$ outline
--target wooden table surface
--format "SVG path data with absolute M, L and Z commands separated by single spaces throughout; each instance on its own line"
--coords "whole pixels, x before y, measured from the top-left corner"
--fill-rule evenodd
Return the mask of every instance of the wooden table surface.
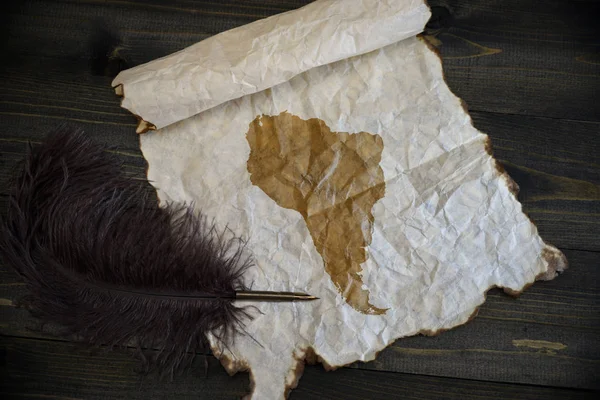
M 592 398 L 600 387 L 600 105 L 600 8 L 597 1 L 535 0 L 431 0 L 435 13 L 428 30 L 441 52 L 448 84 L 467 103 L 476 128 L 490 135 L 495 153 L 521 188 L 519 199 L 546 241 L 559 247 L 569 259 L 570 269 L 553 281 L 536 283 L 517 299 L 492 289 L 477 317 L 470 323 L 435 337 L 413 337 L 399 340 L 381 353 L 375 362 L 360 363 L 328 373 L 320 366 L 307 367 L 298 388 L 291 393 L 290 399 L 499 399 Z M 99 141 L 119 145 L 127 170 L 143 180 L 145 167 L 134 131 L 135 119 L 120 107 L 106 76 L 93 75 L 88 64 L 91 37 L 100 18 L 123 37 L 123 55 L 131 66 L 171 53 L 217 33 L 277 13 L 297 8 L 309 0 L 169 1 L 84 0 L 80 1 L 3 1 L 0 72 L 0 206 L 4 209 L 7 193 L 6 177 L 24 152 L 27 141 L 39 141 L 48 130 L 64 122 L 76 123 Z M 24 286 L 6 265 L 0 265 L 0 392 L 3 398 L 52 399 L 184 399 L 188 398 L 235 399 L 248 392 L 249 374 L 227 375 L 215 359 L 209 356 L 209 374 L 204 378 L 204 361 L 199 356 L 191 372 L 168 382 L 137 375 L 132 351 L 108 352 L 89 349 L 52 335 L 52 329 L 42 330 L 25 310 L 15 308 L 12 303 L 24 293 Z

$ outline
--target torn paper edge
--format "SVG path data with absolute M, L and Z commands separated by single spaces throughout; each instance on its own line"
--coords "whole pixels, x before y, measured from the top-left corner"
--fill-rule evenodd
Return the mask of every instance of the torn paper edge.
M 516 298 L 537 281 L 547 281 L 553 279 L 568 268 L 568 261 L 562 252 L 545 241 L 540 255 L 546 264 L 546 270 L 534 277 L 532 281 L 525 284 L 518 290 L 496 285 L 492 285 L 483 292 L 483 300 L 476 306 L 465 321 L 452 327 L 439 329 L 435 331 L 427 330 L 420 330 L 414 334 L 400 337 L 392 341 L 383 349 L 379 351 L 369 360 L 357 362 L 368 362 L 377 358 L 381 352 L 391 346 L 397 341 L 407 337 L 422 335 L 427 336 L 436 336 L 442 333 L 466 324 L 472 321 L 477 315 L 481 306 L 487 301 L 487 293 L 491 290 L 497 288 L 501 289 L 508 295 Z M 297 387 L 306 366 L 321 363 L 326 371 L 331 371 L 354 364 L 358 361 L 341 365 L 330 365 L 317 353 L 313 347 L 308 347 L 296 351 L 295 357 L 296 365 L 288 372 L 287 381 L 285 387 L 284 398 L 288 397 L 290 392 Z M 242 360 L 235 360 L 224 354 L 218 348 L 212 348 L 213 353 L 231 377 L 239 372 L 249 372 L 250 382 L 250 392 L 243 399 L 251 399 L 254 388 L 253 374 L 248 364 Z M 493 156 L 493 151 L 490 137 L 486 133 L 485 150 L 494 161 L 496 170 L 509 191 L 518 203 L 519 186 L 505 170 L 500 161 Z M 426 44 L 427 48 L 437 56 L 441 65 L 443 65 L 442 58 L 438 50 L 421 35 L 416 36 Z M 469 114 L 466 102 L 456 96 L 448 85 L 445 74 L 442 69 L 443 80 L 450 90 L 460 101 L 462 107 L 470 120 L 470 124 L 474 126 L 472 119 Z M 520 210 L 531 222 L 537 228 L 535 224 L 523 210 Z

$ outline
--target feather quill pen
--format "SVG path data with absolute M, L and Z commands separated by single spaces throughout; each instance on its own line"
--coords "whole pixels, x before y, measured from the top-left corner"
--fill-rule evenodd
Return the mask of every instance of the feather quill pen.
M 95 144 L 80 131 L 64 127 L 52 133 L 37 149 L 30 146 L 21 172 L 13 179 L 6 217 L 1 221 L 0 248 L 4 261 L 15 268 L 26 283 L 29 293 L 20 303 L 43 321 L 59 323 L 64 329 L 63 334 L 75 336 L 92 345 L 124 346 L 133 344 L 141 348 L 160 349 L 147 359 L 140 352 L 147 365 L 169 375 L 190 363 L 194 353 L 206 347 L 206 334 L 211 333 L 225 343 L 237 332 L 243 330 L 243 321 L 250 317 L 248 308 L 234 305 L 235 292 L 247 290 L 241 276 L 252 261 L 242 255 L 243 245 L 238 238 L 225 239 L 226 235 L 184 206 L 159 207 L 155 196 L 139 182 L 125 176 L 117 159 L 102 146 Z

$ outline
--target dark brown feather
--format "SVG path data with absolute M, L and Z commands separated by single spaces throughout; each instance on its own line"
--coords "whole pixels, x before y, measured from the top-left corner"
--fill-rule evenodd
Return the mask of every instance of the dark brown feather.
M 63 128 L 49 135 L 39 147 L 29 150 L 22 170 L 14 180 L 6 217 L 1 223 L 0 248 L 3 259 L 17 271 L 27 284 L 29 295 L 21 301 L 38 317 L 64 326 L 64 335 L 74 335 L 92 345 L 120 346 L 133 345 L 161 350 L 147 361 L 168 375 L 186 365 L 197 351 L 205 347 L 207 333 L 212 333 L 225 343 L 242 327 L 248 311 L 233 304 L 234 291 L 245 290 L 241 275 L 251 262 L 242 256 L 243 245 L 239 239 L 225 239 L 227 232 L 219 232 L 202 217 L 197 217 L 190 208 L 179 206 L 159 207 L 154 195 L 139 183 L 125 176 L 116 158 L 75 129 Z

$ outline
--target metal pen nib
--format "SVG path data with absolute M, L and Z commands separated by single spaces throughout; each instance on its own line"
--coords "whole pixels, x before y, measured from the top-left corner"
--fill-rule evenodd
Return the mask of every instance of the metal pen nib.
M 270 301 L 274 302 L 295 301 L 308 301 L 320 299 L 318 297 L 310 295 L 305 293 L 297 292 L 286 292 L 264 291 L 239 291 L 235 293 L 235 299 L 239 300 L 258 301 Z

